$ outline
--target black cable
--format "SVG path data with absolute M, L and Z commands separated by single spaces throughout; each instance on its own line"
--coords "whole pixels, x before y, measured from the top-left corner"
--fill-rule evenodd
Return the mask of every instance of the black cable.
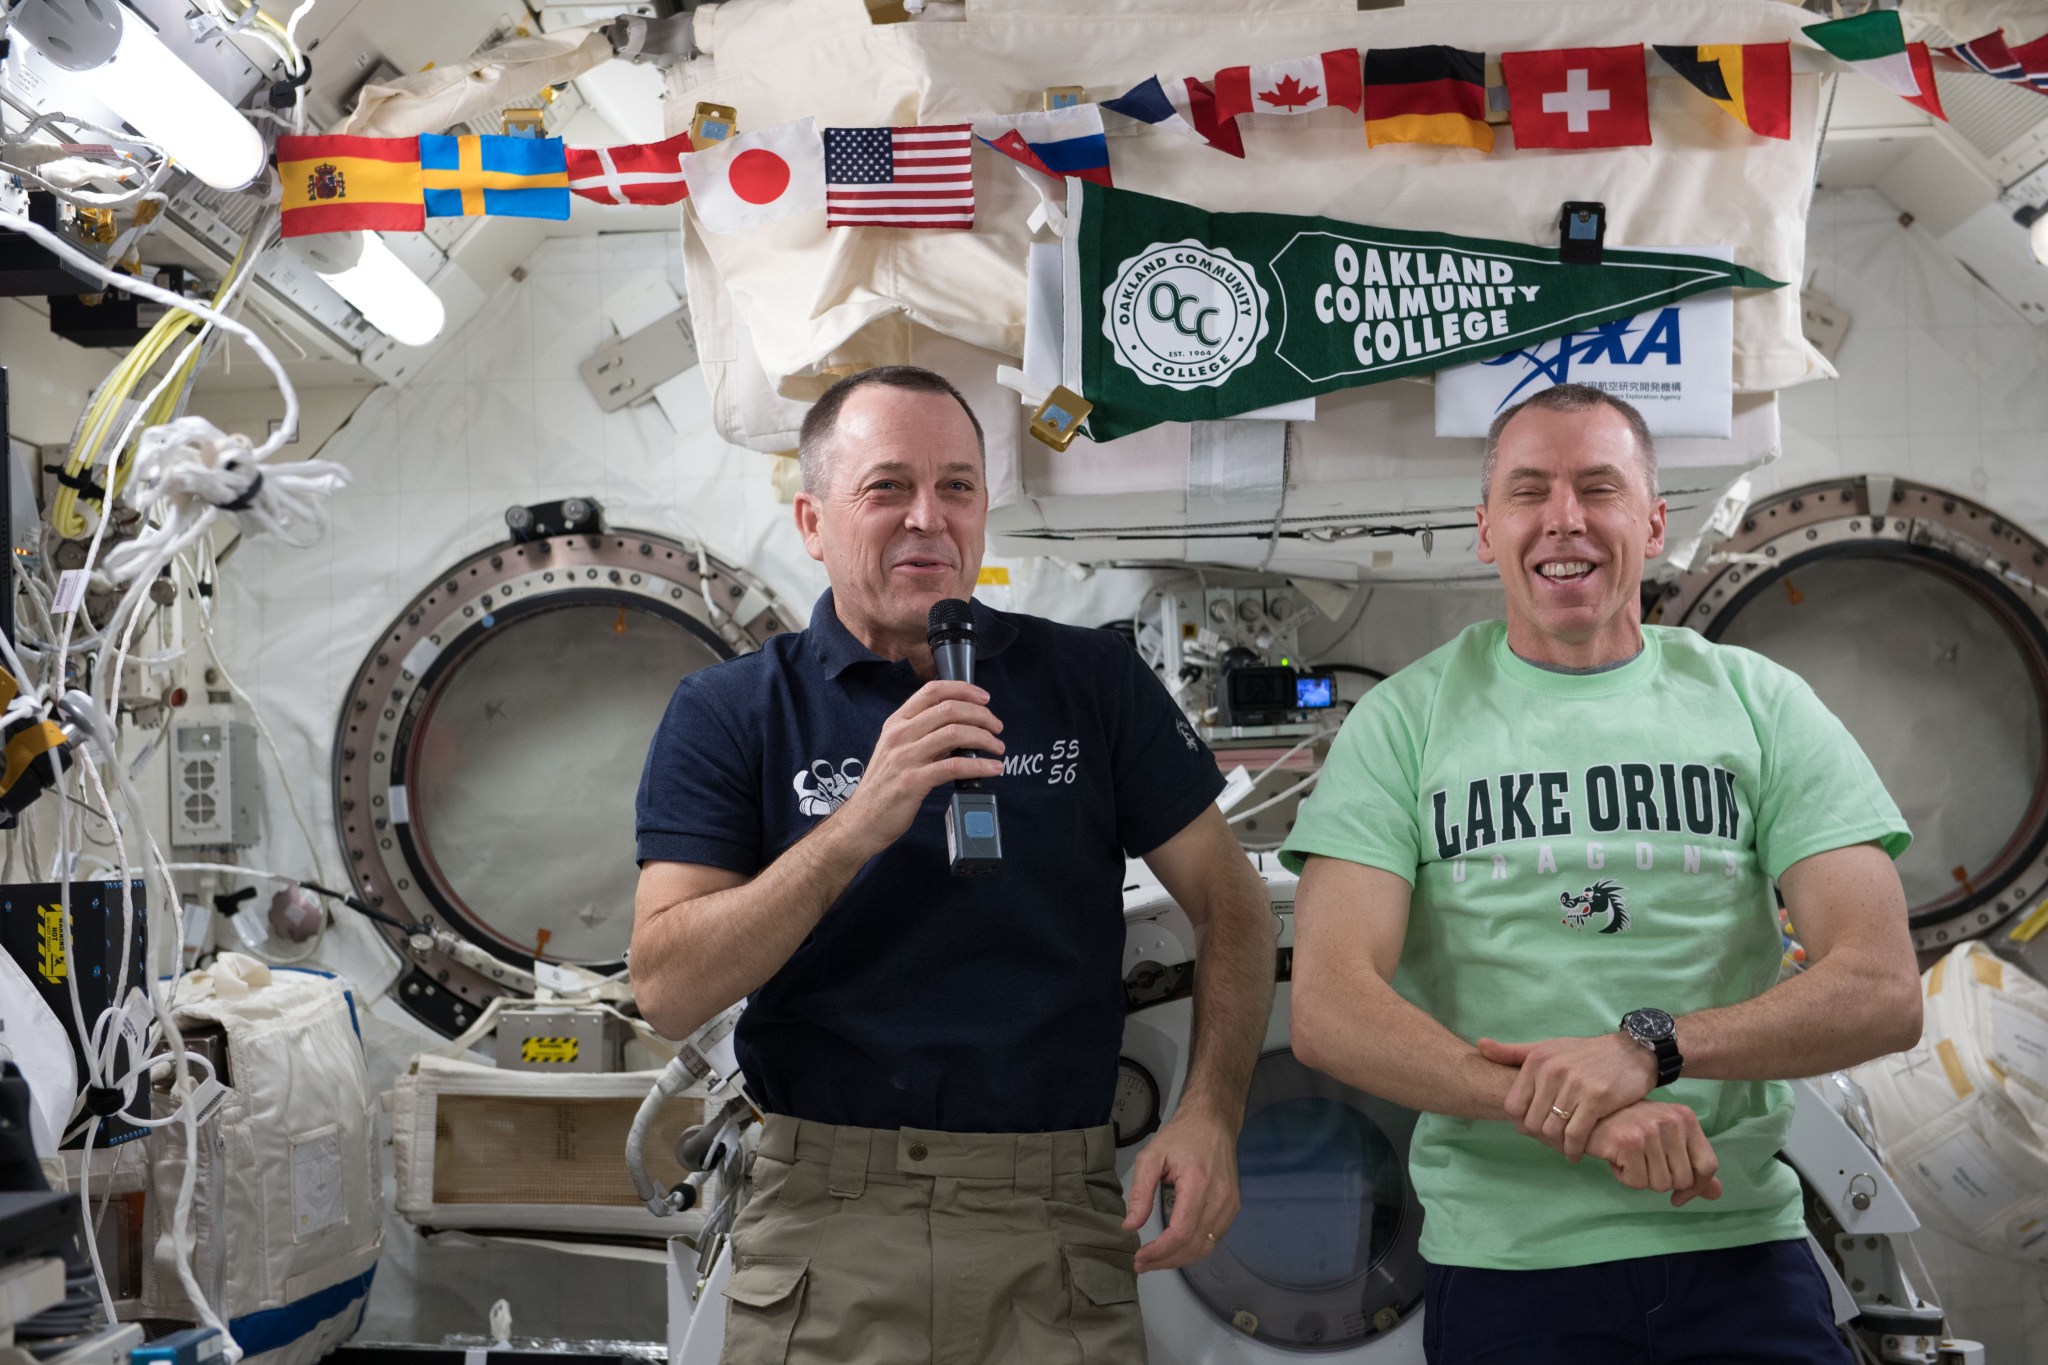
M 422 931 L 424 926 L 407 923 L 374 908 L 353 895 L 332 890 L 308 881 L 301 880 L 298 884 L 321 896 L 338 901 L 368 918 L 408 934 Z

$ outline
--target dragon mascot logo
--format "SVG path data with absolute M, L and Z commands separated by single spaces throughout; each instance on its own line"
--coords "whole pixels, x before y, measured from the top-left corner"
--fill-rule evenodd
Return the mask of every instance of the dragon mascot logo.
M 1589 921 L 1601 920 L 1597 933 L 1612 934 L 1628 930 L 1631 922 L 1625 908 L 1623 888 L 1611 881 L 1601 880 L 1584 889 L 1578 896 L 1560 892 L 1559 901 L 1565 913 L 1561 922 L 1577 931 L 1582 931 Z

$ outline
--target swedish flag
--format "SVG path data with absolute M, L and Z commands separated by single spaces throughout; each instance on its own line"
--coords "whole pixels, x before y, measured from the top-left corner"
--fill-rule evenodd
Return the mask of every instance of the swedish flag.
M 570 195 L 563 142 L 559 139 L 500 136 L 453 136 L 424 134 L 419 137 L 420 175 L 427 216 L 512 216 L 561 220 L 570 217 Z

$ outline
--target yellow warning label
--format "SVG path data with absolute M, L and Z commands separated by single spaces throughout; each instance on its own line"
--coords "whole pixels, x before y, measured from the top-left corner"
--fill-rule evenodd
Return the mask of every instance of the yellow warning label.
M 53 984 L 65 981 L 67 973 L 67 964 L 64 952 L 61 905 L 46 905 L 38 907 L 38 971 L 46 982 Z
M 1010 581 L 1010 573 L 1007 567 L 993 566 L 988 566 L 980 569 L 977 582 L 981 585 L 1008 585 Z
M 523 1040 L 521 1047 L 521 1060 L 528 1063 L 551 1064 L 568 1064 L 576 1061 L 579 1054 L 579 1041 L 576 1037 L 553 1036 L 530 1036 Z

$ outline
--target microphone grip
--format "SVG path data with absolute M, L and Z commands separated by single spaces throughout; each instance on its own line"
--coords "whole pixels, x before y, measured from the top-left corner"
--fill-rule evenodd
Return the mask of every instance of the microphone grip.
M 974 684 L 975 656 L 973 641 L 966 639 L 953 639 L 940 642 L 932 646 L 936 670 L 940 680 L 959 681 Z

